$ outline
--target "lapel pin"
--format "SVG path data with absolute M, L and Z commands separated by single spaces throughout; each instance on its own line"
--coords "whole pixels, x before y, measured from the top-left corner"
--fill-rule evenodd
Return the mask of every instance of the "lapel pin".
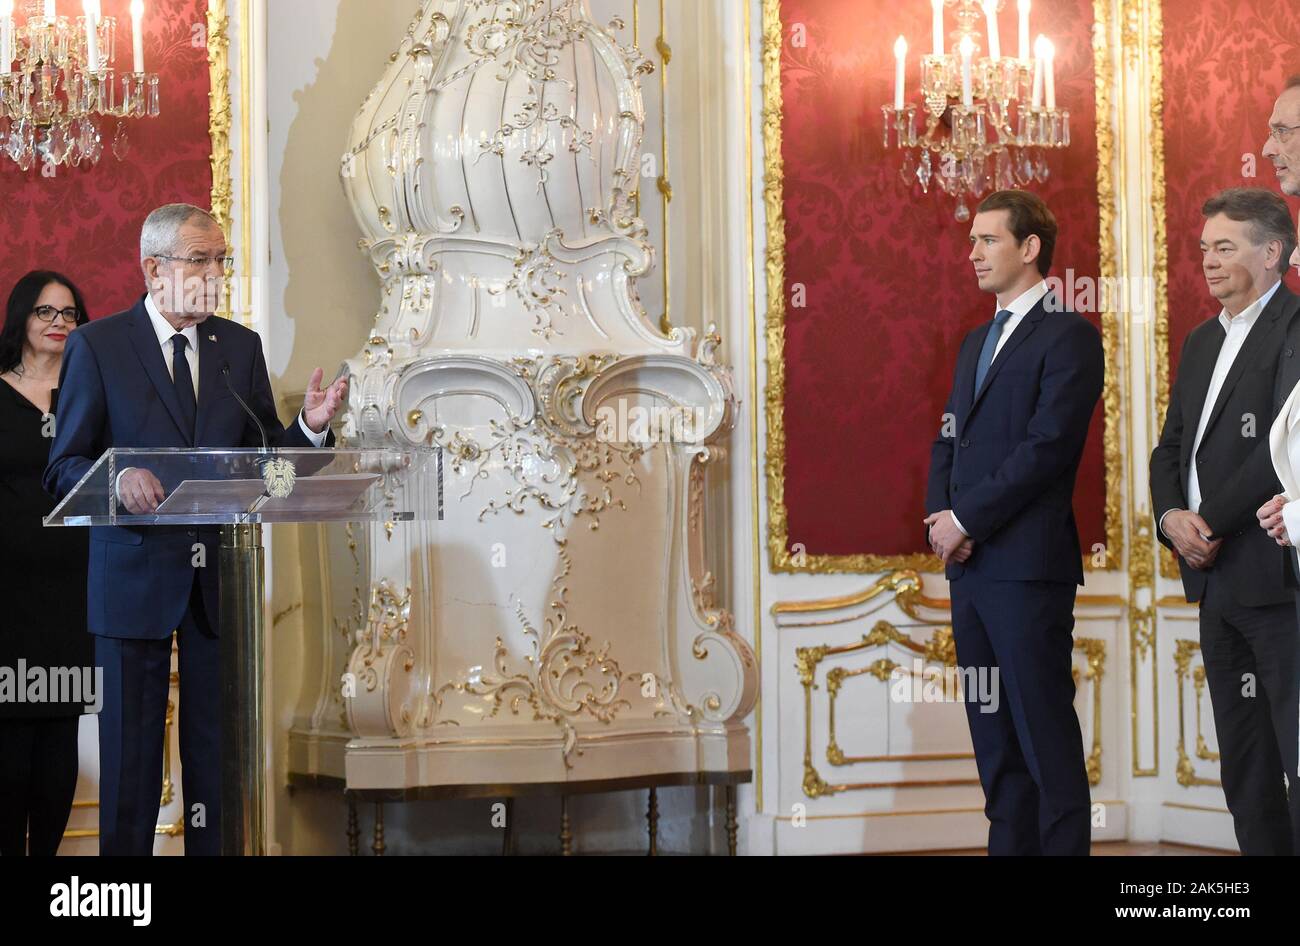
M 215 342 L 216 341 L 216 337 L 213 333 L 208 336 L 209 341 Z

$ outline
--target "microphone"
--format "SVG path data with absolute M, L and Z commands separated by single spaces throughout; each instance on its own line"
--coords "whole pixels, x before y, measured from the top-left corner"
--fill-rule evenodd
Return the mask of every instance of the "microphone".
M 263 452 L 270 453 L 265 429 L 261 421 L 234 389 L 229 376 L 230 370 L 228 362 L 223 361 L 221 372 L 229 391 L 236 399 L 242 408 L 255 423 L 260 433 L 263 445 Z

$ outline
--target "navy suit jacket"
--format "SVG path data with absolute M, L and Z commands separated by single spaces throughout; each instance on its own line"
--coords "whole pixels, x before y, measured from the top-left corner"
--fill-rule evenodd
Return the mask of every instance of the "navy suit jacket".
M 1098 329 L 1081 316 L 1061 309 L 1049 294 L 1024 316 L 993 361 L 979 393 L 973 390 L 978 357 L 993 321 L 971 330 L 961 345 L 941 432 L 933 444 L 926 500 L 927 514 L 950 508 L 974 542 L 973 554 L 964 564 L 950 563 L 945 570 L 950 581 L 969 572 L 989 579 L 1083 583 L 1081 552 L 1072 504 L 1076 476 L 1091 419 L 1104 385 L 1104 354 Z
M 180 405 L 160 346 L 142 298 L 131 310 L 86 324 L 68 336 L 59 383 L 59 414 L 44 483 L 47 491 L 62 500 L 108 448 L 229 448 L 262 446 L 261 434 L 229 389 L 235 389 L 262 422 L 272 446 L 307 448 L 313 446 L 295 421 L 286 429 L 278 419 L 259 337 L 250 330 L 225 318 L 211 317 L 198 326 L 199 348 L 196 429 L 192 435 L 184 430 Z M 198 569 L 205 607 L 214 631 L 218 628 L 219 585 L 218 581 L 219 527 L 138 527 L 91 527 L 88 572 L 88 625 L 92 635 L 128 639 L 164 639 L 181 623 L 194 583 L 194 543 L 205 545 L 206 565 Z M 333 445 L 333 433 L 328 434 L 325 445 Z M 229 388 L 222 375 L 228 366 Z

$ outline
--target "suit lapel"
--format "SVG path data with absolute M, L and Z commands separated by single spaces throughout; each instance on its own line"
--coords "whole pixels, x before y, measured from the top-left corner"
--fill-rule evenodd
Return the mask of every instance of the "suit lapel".
M 217 396 L 224 385 L 221 375 L 223 359 L 220 340 L 221 334 L 216 327 L 218 316 L 212 316 L 198 326 L 199 364 L 198 368 L 199 376 L 196 427 L 196 445 L 204 442 L 203 435 Z
M 192 446 L 192 436 L 186 429 L 182 412 L 171 377 L 164 361 L 161 346 L 143 301 L 132 311 L 131 339 L 146 375 L 150 380 L 181 435 Z
M 962 409 L 959 416 L 968 418 L 974 399 L 974 379 L 979 353 L 993 324 L 991 320 L 982 330 L 977 330 L 977 338 L 967 347 L 968 355 L 960 361 L 958 374 L 955 380 L 958 397 L 957 406 Z
M 1045 315 L 1044 296 L 1020 321 L 1015 330 L 994 358 L 986 375 L 980 391 L 975 394 L 971 409 L 972 413 L 985 392 L 990 388 L 1001 368 L 1011 360 L 1015 351 L 1036 328 Z
M 1280 287 L 1251 328 L 1236 356 L 1221 386 L 1201 440 L 1203 444 L 1223 410 L 1230 394 L 1251 360 L 1271 338 L 1286 301 L 1281 296 Z M 1211 362 L 1211 374 L 1214 367 Z M 1208 376 L 1206 386 L 1208 392 Z
M 1178 369 L 1179 376 L 1187 378 L 1187 391 L 1185 403 L 1188 409 L 1184 417 L 1184 429 L 1190 429 L 1192 435 L 1182 437 L 1180 449 L 1185 489 L 1187 485 L 1187 473 L 1195 438 L 1207 395 L 1215 363 L 1226 336 L 1216 317 L 1214 326 L 1205 343 L 1195 351 L 1189 349 Z

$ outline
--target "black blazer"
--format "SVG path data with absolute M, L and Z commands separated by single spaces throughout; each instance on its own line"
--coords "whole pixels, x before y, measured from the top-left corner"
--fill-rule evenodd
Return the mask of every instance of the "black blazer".
M 970 572 L 992 579 L 1083 583 L 1080 545 L 1072 506 L 1073 490 L 1090 422 L 1104 385 L 1104 355 L 1099 332 L 1087 319 L 1065 309 L 1049 294 L 1025 315 L 992 363 L 980 393 L 973 392 L 977 361 L 992 321 L 973 329 L 963 340 L 957 360 L 952 391 L 944 411 L 954 422 L 943 426 L 933 445 L 926 501 L 927 514 L 951 508 L 976 545 L 965 564 L 949 563 L 945 573 L 950 580 Z
M 1194 569 L 1179 557 L 1179 565 L 1187 601 L 1201 601 L 1210 570 L 1226 579 L 1238 603 L 1244 606 L 1262 606 L 1290 602 L 1293 596 L 1284 583 L 1284 557 L 1280 548 L 1258 525 L 1255 510 L 1280 490 L 1269 451 L 1269 427 L 1291 387 L 1279 394 L 1279 363 L 1288 361 L 1283 352 L 1286 331 L 1300 304 L 1300 299 L 1281 285 L 1249 331 L 1222 385 L 1195 459 L 1202 501 L 1198 512 L 1211 528 L 1213 537 L 1225 539 L 1213 564 L 1206 570 Z M 1152 451 L 1150 470 L 1152 505 L 1159 542 L 1172 549 L 1172 543 L 1159 529 L 1159 520 L 1168 510 L 1188 508 L 1187 491 L 1192 449 L 1217 356 L 1226 336 L 1217 315 L 1197 326 L 1187 335 L 1159 444 Z
M 21 658 L 28 668 L 43 667 L 51 674 L 46 680 L 53 682 L 52 668 L 76 669 L 81 682 L 86 682 L 79 668 L 94 668 L 94 641 L 86 632 L 86 570 L 88 539 L 85 528 L 43 528 L 42 519 L 54 509 L 54 501 L 41 487 L 50 448 L 47 419 L 40 409 L 8 384 L 0 380 L 0 518 L 6 531 L 0 546 L 0 600 L 4 600 L 4 614 L 0 622 L 0 666 L 17 674 Z M 83 710 L 82 704 L 67 702 L 34 703 L 0 700 L 0 719 L 78 716 Z M 52 395 L 51 413 L 60 416 L 56 399 Z M 0 756 L 0 766 L 12 763 Z M 16 682 L 25 688 L 26 676 Z

